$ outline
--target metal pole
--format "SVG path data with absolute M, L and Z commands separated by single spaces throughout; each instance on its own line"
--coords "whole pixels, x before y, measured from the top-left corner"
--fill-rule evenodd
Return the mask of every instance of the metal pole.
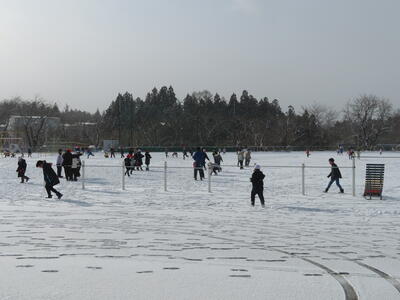
M 305 193 L 305 164 L 303 163 L 301 167 L 302 169 L 302 194 L 304 197 Z
M 82 190 L 86 189 L 85 188 L 85 162 L 83 159 L 82 164 L 82 180 L 81 178 L 82 184 Z
M 164 164 L 164 190 L 166 193 L 167 189 L 167 161 L 165 161 Z
M 209 167 L 208 176 L 208 192 L 210 193 L 212 192 L 211 187 L 211 180 L 212 172 L 212 168 Z
M 356 186 L 355 180 L 356 182 L 356 173 L 355 175 L 356 169 L 355 158 L 353 158 L 352 161 L 352 193 L 354 198 L 356 195 L 356 188 L 355 184 Z
M 122 190 L 125 190 L 125 168 L 124 161 L 122 161 Z

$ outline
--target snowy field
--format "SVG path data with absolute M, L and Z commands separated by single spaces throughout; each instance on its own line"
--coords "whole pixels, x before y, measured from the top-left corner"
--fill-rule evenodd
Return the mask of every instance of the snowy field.
M 208 181 L 193 181 L 192 161 L 173 158 L 167 158 L 169 167 L 189 167 L 168 169 L 168 191 L 164 192 L 164 154 L 153 153 L 152 165 L 160 167 L 146 172 L 134 172 L 133 176 L 126 179 L 126 191 L 121 188 L 121 159 L 105 159 L 99 154 L 85 161 L 85 191 L 80 182 L 62 182 L 57 187 L 64 195 L 63 200 L 46 199 L 41 170 L 33 167 L 37 159 L 43 159 L 55 163 L 56 155 L 34 155 L 33 159 L 27 159 L 29 183 L 20 185 L 16 172 L 17 158 L 0 158 L 0 265 L 0 299 L 376 299 L 400 299 L 400 159 L 382 158 L 376 153 L 366 153 L 378 158 L 356 160 L 356 198 L 351 194 L 352 170 L 342 168 L 344 193 L 340 194 L 334 184 L 328 194 L 322 193 L 328 182 L 327 176 L 329 172 L 328 157 L 334 157 L 340 167 L 352 167 L 347 157 L 328 152 L 314 152 L 308 160 L 303 152 L 285 153 L 253 153 L 253 162 L 266 166 L 291 165 L 327 166 L 327 168 L 305 169 L 306 196 L 301 195 L 301 168 L 261 168 L 266 175 L 265 186 L 266 208 L 261 208 L 257 198 L 255 208 L 250 207 L 251 174 L 252 168 L 241 170 L 226 165 L 236 165 L 236 156 L 231 153 L 224 155 L 223 172 L 211 178 L 212 193 L 208 193 Z M 386 169 L 383 201 L 378 199 L 367 200 L 362 197 L 366 163 L 386 163 Z M 400 153 L 384 153 L 384 156 L 400 156 Z

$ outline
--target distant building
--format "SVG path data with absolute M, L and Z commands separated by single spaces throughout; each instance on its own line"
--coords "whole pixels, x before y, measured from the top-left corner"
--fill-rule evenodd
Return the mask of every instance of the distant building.
M 62 138 L 66 141 L 68 141 L 73 144 L 83 143 L 83 145 L 88 146 L 89 144 L 93 144 L 97 145 L 99 141 L 99 135 L 98 124 L 94 122 L 79 122 L 81 123 L 67 124 L 63 124 L 63 131 Z
M 37 116 L 16 116 L 14 115 L 9 118 L 8 130 L 13 132 L 17 132 L 25 129 L 26 126 L 37 128 L 41 127 L 41 125 L 44 129 L 55 130 L 61 127 L 61 119 L 57 117 Z

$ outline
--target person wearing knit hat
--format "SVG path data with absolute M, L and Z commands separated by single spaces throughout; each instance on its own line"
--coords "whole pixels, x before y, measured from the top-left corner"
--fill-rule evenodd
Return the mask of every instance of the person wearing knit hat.
M 256 165 L 254 169 L 254 171 L 250 180 L 252 182 L 251 201 L 251 205 L 254 206 L 255 204 L 255 195 L 258 195 L 259 198 L 261 203 L 262 207 L 265 207 L 265 203 L 263 193 L 264 188 L 263 181 L 265 177 L 265 176 L 261 170 L 261 169 L 260 165 Z

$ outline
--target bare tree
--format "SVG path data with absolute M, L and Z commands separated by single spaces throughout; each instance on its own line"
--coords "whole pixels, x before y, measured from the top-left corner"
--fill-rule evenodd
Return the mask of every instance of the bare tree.
M 315 117 L 316 123 L 319 127 L 324 128 L 329 128 L 333 126 L 336 120 L 337 122 L 338 118 L 338 114 L 339 115 L 337 111 L 330 107 L 314 102 L 314 103 L 308 106 L 304 107 L 302 107 L 303 111 L 307 111 L 312 115 Z
M 389 129 L 389 122 L 392 112 L 392 105 L 388 100 L 372 95 L 363 95 L 353 100 L 348 102 L 344 112 L 345 114 L 345 120 L 349 122 L 352 126 L 353 133 L 357 136 L 358 142 L 359 145 L 368 149 L 377 143 L 379 138 Z

